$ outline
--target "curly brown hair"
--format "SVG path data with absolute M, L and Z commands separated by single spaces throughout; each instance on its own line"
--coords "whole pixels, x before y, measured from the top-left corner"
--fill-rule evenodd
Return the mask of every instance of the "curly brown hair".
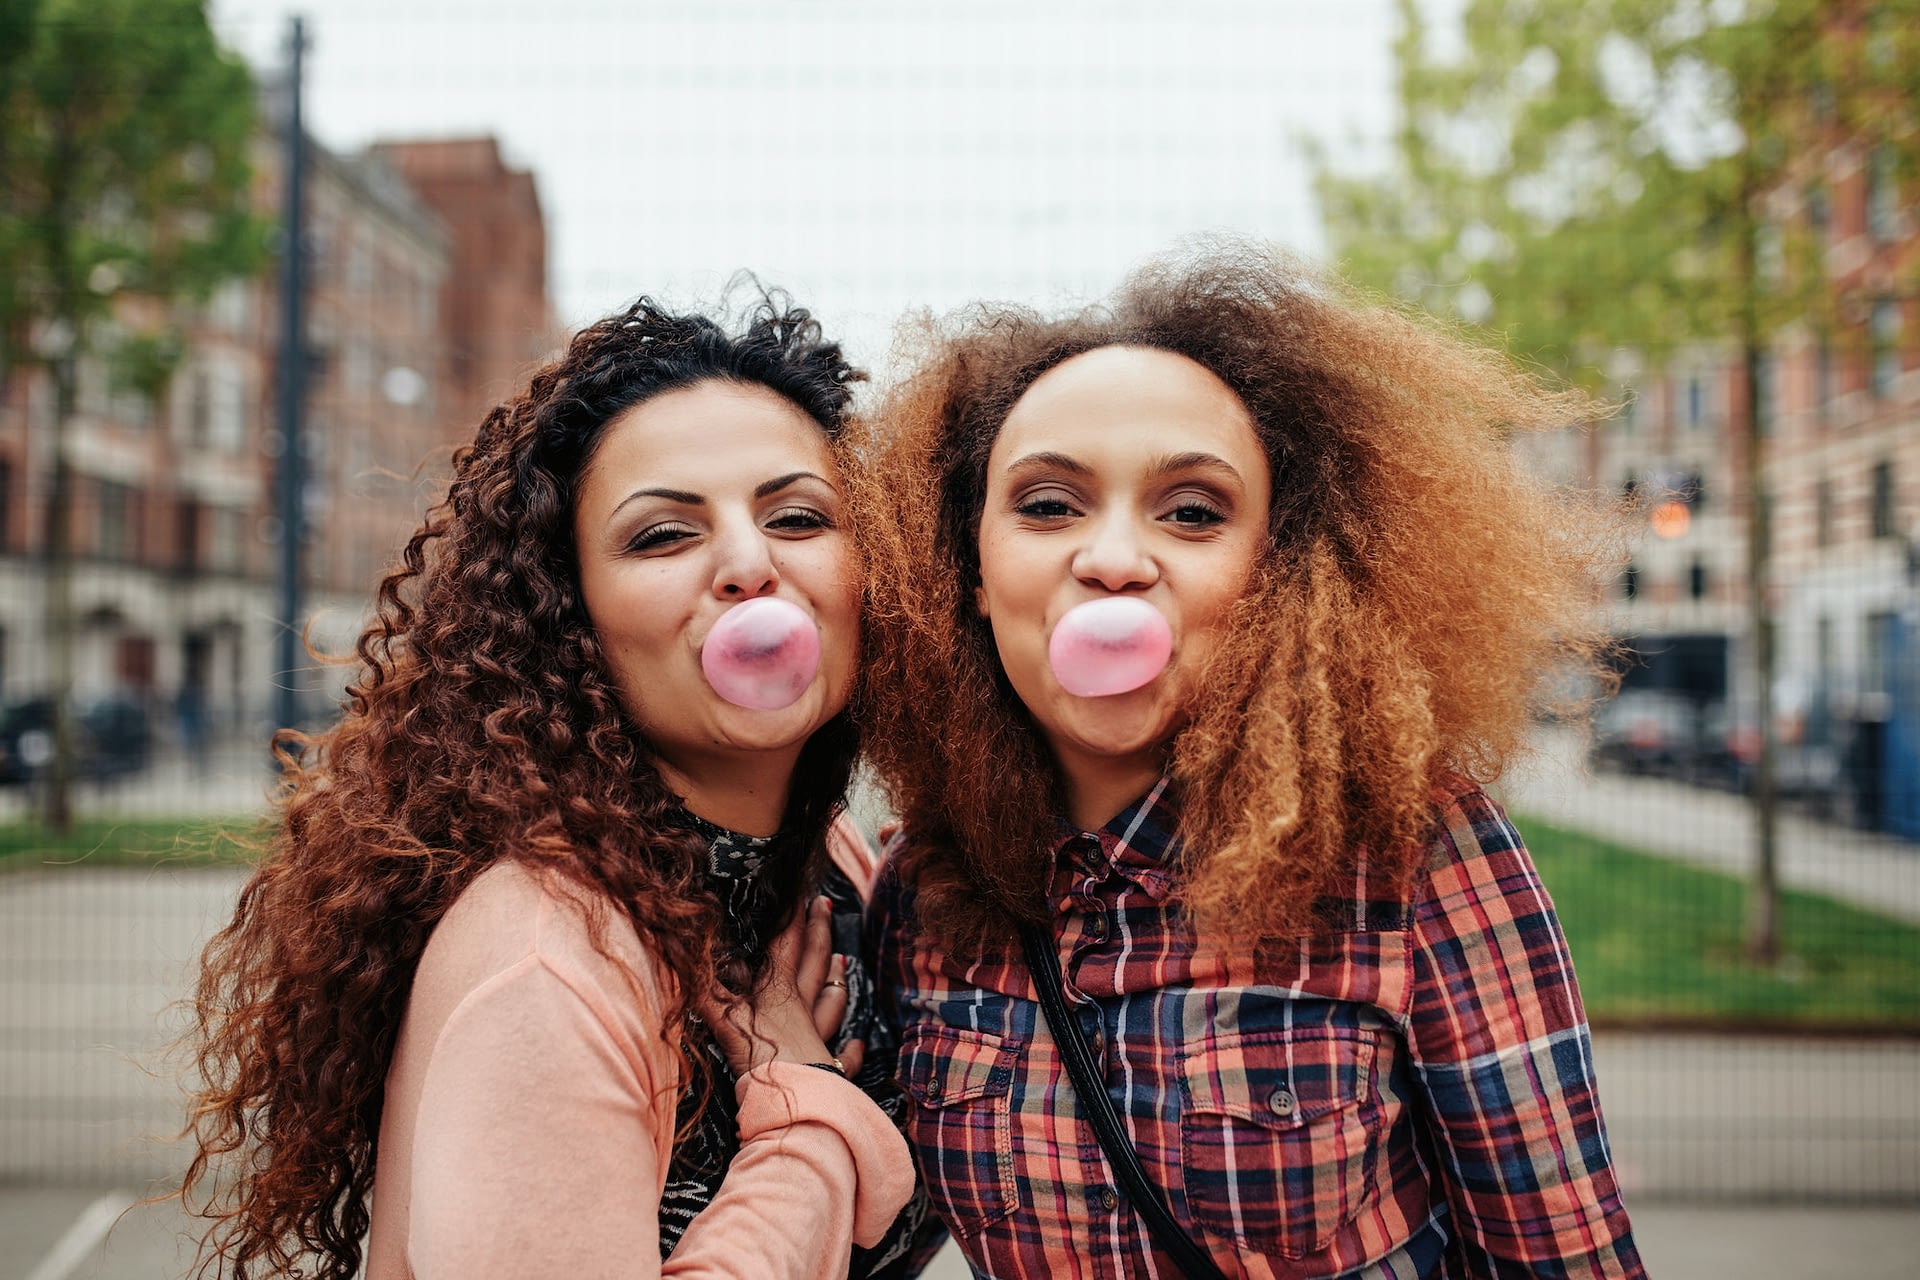
M 1516 370 L 1507 360 L 1268 248 L 1221 240 L 1155 261 L 1129 278 L 1110 304 L 1051 318 L 1014 306 L 981 306 L 920 326 L 904 375 L 877 410 L 855 487 L 871 572 L 863 704 L 869 753 L 905 825 L 898 869 L 916 887 L 922 924 L 963 952 L 1042 918 L 1063 786 L 1044 739 L 1001 671 L 989 624 L 973 606 L 989 452 L 1010 409 L 1043 373 L 1103 345 L 1133 345 L 1185 355 L 1220 377 L 1244 402 L 1271 468 L 1270 545 L 1168 757 L 1181 796 L 1186 843 L 1182 898 L 1200 918 L 1242 933 L 1283 936 L 1316 927 L 1320 910 L 1339 900 L 1358 859 L 1404 882 L 1432 820 L 1432 789 L 1449 772 L 1490 781 L 1519 747 L 1528 713 L 1578 685 L 1542 673 L 1588 672 L 1604 688 L 1612 649 L 1596 601 L 1618 566 L 1620 522 L 1604 500 L 1558 489 L 1528 474 L 1509 447 L 1512 434 L 1590 419 L 1595 406 Z
M 385 1080 L 414 972 L 434 925 L 483 869 L 505 859 L 565 877 L 618 904 L 681 994 L 661 1029 L 669 1037 L 685 1009 L 684 993 L 751 981 L 732 960 L 720 905 L 704 883 L 705 843 L 667 820 L 674 803 L 614 685 L 581 600 L 572 534 L 576 488 L 608 424 L 653 395 L 712 379 L 765 386 L 802 408 L 839 447 L 855 372 L 806 311 L 764 291 L 735 334 L 703 315 L 672 315 L 647 298 L 580 331 L 562 356 L 534 373 L 526 392 L 494 409 L 459 455 L 446 499 L 431 510 L 378 590 L 376 615 L 355 646 L 361 670 L 337 724 L 317 737 L 286 737 L 277 824 L 230 921 L 203 956 L 189 1041 L 201 1082 L 188 1129 L 197 1144 L 180 1196 L 210 1223 L 199 1267 L 239 1277 L 296 1272 L 344 1280 L 359 1270 Z M 824 866 L 825 832 L 838 808 L 859 743 L 845 712 L 811 736 L 800 758 L 783 827 L 803 838 L 809 857 L 781 866 L 783 902 L 796 903 Z

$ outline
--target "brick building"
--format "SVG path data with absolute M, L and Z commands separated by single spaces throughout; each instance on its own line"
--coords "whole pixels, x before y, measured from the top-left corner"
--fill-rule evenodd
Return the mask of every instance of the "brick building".
M 469 199 L 494 211 L 491 227 L 447 217 L 377 149 L 344 157 L 313 144 L 308 175 L 309 280 L 304 579 L 312 637 L 324 650 L 345 651 L 358 631 L 374 587 L 444 477 L 452 448 L 473 435 L 478 404 L 519 375 L 528 356 L 468 339 L 470 305 L 537 353 L 551 345 L 551 310 L 545 297 L 544 226 L 531 175 L 506 169 L 490 139 L 458 146 L 484 149 L 496 161 L 492 172 L 467 175 Z M 75 697 L 82 703 L 109 694 L 142 702 L 165 734 L 194 727 L 263 740 L 273 703 L 279 528 L 273 486 L 280 439 L 274 410 L 278 333 L 277 271 L 231 283 L 180 320 L 188 343 L 177 373 L 157 403 L 112 388 L 103 361 L 82 367 L 79 409 L 66 437 L 74 478 Z M 25 369 L 0 372 L 0 700 L 14 702 L 45 690 L 48 676 L 41 563 L 52 395 L 46 378 Z M 263 213 L 277 211 L 281 191 L 280 146 L 264 133 L 257 146 L 255 189 Z M 519 249 L 509 271 L 458 270 L 459 264 L 483 263 L 509 241 Z M 339 672 L 316 668 L 304 680 L 319 698 L 339 685 Z M 462 239 L 484 231 L 490 239 L 478 247 Z
M 1887 778 L 1920 775 L 1920 753 L 1920 305 L 1920 223 L 1887 149 L 1868 147 L 1835 132 L 1804 156 L 1793 180 L 1768 202 L 1778 239 L 1805 237 L 1823 273 L 1825 312 L 1779 334 L 1761 363 L 1758 414 L 1773 514 L 1772 602 L 1778 628 L 1776 707 L 1792 785 L 1829 785 L 1847 792 L 1860 820 L 1920 834 L 1920 798 L 1896 796 Z M 1746 587 L 1745 376 L 1735 348 L 1707 343 L 1681 353 L 1659 369 L 1619 371 L 1627 409 L 1592 432 L 1543 443 L 1542 464 L 1564 477 L 1619 488 L 1645 498 L 1650 520 L 1615 600 L 1617 629 L 1649 653 L 1638 682 L 1724 706 L 1736 724 L 1753 702 Z M 1888 807 L 1899 802 L 1915 811 L 1904 818 Z

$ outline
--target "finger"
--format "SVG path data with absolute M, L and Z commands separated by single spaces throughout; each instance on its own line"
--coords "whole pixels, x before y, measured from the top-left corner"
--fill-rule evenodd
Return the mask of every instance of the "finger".
M 838 1051 L 837 1055 L 845 1075 L 850 1078 L 857 1076 L 864 1061 L 864 1040 L 854 1039 L 846 1042 Z
M 811 903 L 804 908 L 795 912 L 794 916 L 768 946 L 768 955 L 770 966 L 775 972 L 792 975 L 805 943 L 805 937 L 811 911 Z
M 832 958 L 828 976 L 812 1006 L 814 1025 L 823 1042 L 832 1045 L 848 1006 L 848 992 L 845 982 L 845 958 L 836 954 Z
M 800 997 L 810 1004 L 817 998 L 827 977 L 832 956 L 831 928 L 831 903 L 823 896 L 811 900 L 806 911 L 803 945 L 795 967 L 795 984 Z

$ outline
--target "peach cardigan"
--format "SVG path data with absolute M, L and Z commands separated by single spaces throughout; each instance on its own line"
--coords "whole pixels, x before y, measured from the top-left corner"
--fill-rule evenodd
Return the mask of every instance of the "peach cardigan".
M 437 926 L 423 954 L 388 1077 L 376 1174 L 365 1280 L 640 1277 L 845 1277 L 852 1244 L 877 1242 L 912 1193 L 915 1176 L 905 1142 L 884 1114 L 856 1086 L 832 1073 L 797 1064 L 771 1063 L 738 1081 L 740 1149 L 716 1198 L 695 1218 L 670 1259 L 660 1262 L 657 1213 L 675 1127 L 677 1047 L 660 1034 L 661 978 L 630 925 L 568 883 L 504 862 L 476 878 Z M 864 892 L 873 880 L 863 841 L 841 828 L 830 842 L 836 861 Z M 614 964 L 592 946 L 586 917 L 600 910 Z

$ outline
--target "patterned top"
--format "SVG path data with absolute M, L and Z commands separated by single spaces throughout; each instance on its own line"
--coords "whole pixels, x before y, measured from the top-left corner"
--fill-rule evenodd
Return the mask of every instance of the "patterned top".
M 675 1123 L 681 1138 L 674 1146 L 659 1207 L 661 1258 L 669 1257 L 694 1217 L 711 1202 L 740 1146 L 733 1075 L 713 1038 L 702 1033 L 696 1042 L 707 1057 L 714 1086 L 703 1101 L 695 1090 L 683 1096 Z M 833 950 L 845 957 L 848 1003 L 833 1051 L 850 1039 L 864 1040 L 866 1058 L 853 1080 L 898 1124 L 906 1102 L 893 1078 L 897 1042 L 890 1028 L 877 1020 L 873 978 L 863 959 L 862 940 L 864 905 L 859 891 L 841 868 L 830 863 L 819 891 L 830 899 Z M 672 816 L 675 823 L 704 837 L 709 850 L 708 883 L 721 901 L 741 954 L 754 958 L 763 953 L 780 906 L 761 872 L 782 854 L 779 836 L 755 837 L 728 830 L 681 809 Z M 935 1230 L 924 1191 L 918 1189 L 885 1237 L 872 1249 L 855 1246 L 848 1275 L 854 1280 L 907 1275 L 916 1235 Z
M 1227 1274 L 1266 1277 L 1644 1277 L 1617 1183 L 1597 1098 L 1589 1037 L 1562 932 L 1524 845 L 1497 805 L 1468 782 L 1437 795 L 1437 824 L 1424 868 L 1406 895 L 1383 893 L 1360 867 L 1354 895 L 1329 933 L 1229 950 L 1197 936 L 1171 899 L 1178 816 L 1164 779 L 1098 833 L 1063 833 L 1050 898 L 1066 993 L 1148 1174 L 1166 1194 L 1175 1217 Z M 900 1033 L 899 1078 L 913 1101 L 906 1130 L 935 1207 L 980 1275 L 999 1277 L 1177 1277 L 1128 1204 L 1075 1097 L 1016 940 L 971 967 L 951 960 L 919 933 L 913 899 L 884 867 L 871 914 L 881 983 L 896 993 L 887 1012 Z

